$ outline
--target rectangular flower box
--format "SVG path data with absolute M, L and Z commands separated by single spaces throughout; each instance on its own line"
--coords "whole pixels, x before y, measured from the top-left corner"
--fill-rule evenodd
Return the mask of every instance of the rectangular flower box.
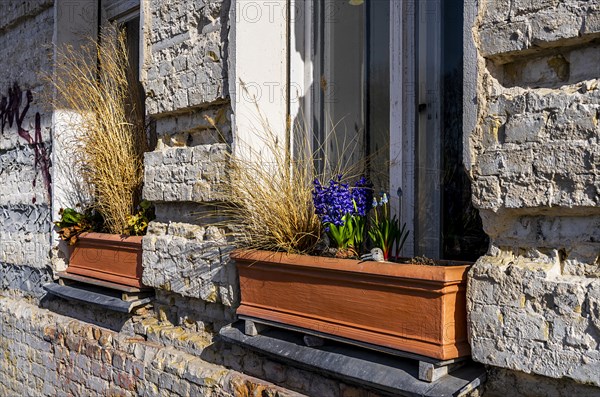
M 399 264 L 387 262 L 362 262 L 355 260 L 277 253 L 268 251 L 238 250 L 231 255 L 238 267 L 241 292 L 241 304 L 237 311 L 238 315 L 284 324 L 316 332 L 438 359 L 447 360 L 469 355 L 470 349 L 467 339 L 466 308 L 466 283 L 469 264 L 450 266 L 429 266 L 414 264 Z
M 80 236 L 71 253 L 67 273 L 80 275 L 123 285 L 142 288 L 142 236 L 124 236 L 100 233 L 85 233 Z

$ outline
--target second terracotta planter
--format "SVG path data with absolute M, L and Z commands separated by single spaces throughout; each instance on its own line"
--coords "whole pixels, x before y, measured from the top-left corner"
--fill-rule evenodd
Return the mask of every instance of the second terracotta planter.
M 411 264 L 380 263 L 259 251 L 237 251 L 232 256 L 238 266 L 241 292 L 241 304 L 237 311 L 238 315 L 275 322 L 348 339 L 443 360 L 453 359 L 471 354 L 467 339 L 466 308 L 466 283 L 469 264 L 450 266 L 427 266 Z
M 142 236 L 124 236 L 100 233 L 85 233 L 80 236 L 72 251 L 67 272 L 123 285 L 135 287 L 143 287 L 142 281 Z

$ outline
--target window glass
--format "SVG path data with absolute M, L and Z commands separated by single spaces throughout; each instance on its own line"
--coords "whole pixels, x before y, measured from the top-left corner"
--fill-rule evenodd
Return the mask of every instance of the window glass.
M 379 1 L 369 2 L 368 13 L 368 35 L 369 51 L 367 52 L 368 62 L 367 77 L 368 87 L 366 100 L 367 104 L 367 153 L 369 153 L 369 173 L 378 190 L 389 191 L 390 150 L 389 146 L 390 140 L 390 94 L 390 9 L 388 1 Z M 400 134 L 400 129 L 394 128 L 393 133 Z
M 389 150 L 390 134 L 400 134 L 404 142 L 414 142 L 414 161 L 401 164 L 404 178 L 414 179 L 414 196 L 401 198 L 411 202 L 410 208 L 414 208 L 414 224 L 408 226 L 414 237 L 414 247 L 409 251 L 432 258 L 475 259 L 486 251 L 488 243 L 477 212 L 472 206 L 470 184 L 462 163 L 462 118 L 463 2 L 456 0 L 433 0 L 414 2 L 414 32 L 390 31 L 390 4 L 388 0 L 324 0 L 317 3 L 315 14 L 314 52 L 313 113 L 316 140 L 314 146 L 321 149 L 321 156 L 344 165 L 362 163 L 359 171 L 368 174 L 375 184 L 375 190 L 389 190 L 390 165 Z M 404 45 L 414 45 L 415 58 L 402 61 L 414 64 L 415 76 L 396 77 L 393 81 L 416 81 L 415 85 L 391 88 L 390 63 L 390 34 L 402 35 Z M 393 89 L 406 91 L 404 98 L 415 103 L 415 124 L 410 131 L 400 125 L 390 125 L 390 94 Z
M 322 149 L 322 155 L 330 163 L 335 163 L 343 167 L 358 165 L 354 172 L 368 173 L 379 189 L 384 190 L 388 187 L 389 117 L 389 2 L 380 0 L 367 2 L 343 0 L 325 0 L 320 2 L 316 14 L 318 28 L 315 37 L 315 85 L 320 91 L 315 97 L 315 129 L 317 141 L 314 146 Z
M 140 67 L 140 17 L 138 16 L 133 18 L 119 24 L 119 25 L 125 32 L 129 58 L 129 73 L 128 77 L 132 86 L 137 87 L 137 97 L 131 100 L 136 101 L 137 107 L 141 110 L 141 114 L 144 115 L 144 110 L 145 96 L 143 87 L 140 81 L 140 77 L 139 73 Z
M 440 188 L 442 171 L 441 160 L 441 142 L 442 138 L 441 127 L 443 120 L 441 112 L 442 100 L 442 88 L 440 84 L 441 71 L 444 63 L 441 50 L 443 38 L 441 34 L 442 4 L 441 0 L 416 2 L 417 11 L 416 15 L 417 19 L 416 28 L 417 70 L 417 123 L 415 144 L 416 154 L 415 174 L 416 178 L 415 191 L 415 221 L 414 230 L 416 247 L 415 252 L 419 255 L 423 255 L 432 258 L 440 258 L 441 236 L 440 230 L 441 224 L 441 192 Z
M 130 84 L 134 89 L 129 93 L 132 94 L 128 98 L 129 111 L 133 112 L 136 116 L 135 117 L 145 118 L 145 92 L 140 79 L 140 25 L 141 21 L 140 14 L 140 0 L 101 0 L 101 6 L 105 16 L 104 23 L 109 23 L 115 25 L 124 32 L 128 55 L 129 66 L 128 69 L 128 79 Z M 148 144 L 151 149 L 156 143 L 156 137 L 154 131 L 149 131 Z
M 485 253 L 488 243 L 478 213 L 471 204 L 471 185 L 462 162 L 463 154 L 462 96 L 463 86 L 463 2 L 456 0 L 431 0 L 417 3 L 417 57 L 418 105 L 416 147 L 416 161 L 415 236 L 415 253 L 435 258 L 442 257 L 448 259 L 475 259 Z

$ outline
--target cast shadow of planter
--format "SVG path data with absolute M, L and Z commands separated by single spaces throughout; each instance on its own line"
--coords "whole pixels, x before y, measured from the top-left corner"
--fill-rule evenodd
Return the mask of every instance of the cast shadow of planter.
M 55 313 L 94 325 L 109 329 L 118 332 L 128 331 L 127 329 L 128 322 L 131 318 L 132 314 L 122 313 L 108 310 L 102 307 L 75 301 L 70 301 L 47 293 L 40 301 L 39 306 Z M 133 334 L 133 328 L 127 333 Z M 131 326 L 131 321 L 128 325 Z

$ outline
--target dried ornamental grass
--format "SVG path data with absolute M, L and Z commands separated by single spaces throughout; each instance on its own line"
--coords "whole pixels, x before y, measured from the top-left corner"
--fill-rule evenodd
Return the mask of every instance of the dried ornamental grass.
M 312 183 L 314 176 L 312 164 L 301 160 L 293 161 L 288 164 L 279 161 L 286 157 L 277 155 L 273 162 L 259 163 L 243 159 L 232 157 L 231 161 L 230 178 L 227 195 L 229 201 L 235 210 L 231 212 L 231 217 L 235 224 L 242 229 L 242 242 L 246 247 L 293 253 L 306 253 L 312 251 L 321 238 L 321 223 L 315 212 L 312 197 Z
M 48 79 L 57 91 L 53 104 L 56 108 L 72 110 L 77 116 L 66 120 L 67 127 L 74 132 L 73 154 L 82 176 L 94 198 L 93 207 L 104 216 L 106 232 L 127 235 L 127 217 L 133 213 L 140 199 L 143 176 L 143 154 L 146 148 L 146 132 L 140 97 L 130 73 L 125 33 L 117 31 L 113 26 L 102 29 L 98 41 L 90 41 L 81 48 L 67 46 L 58 49 L 54 77 Z
M 364 169 L 364 164 L 344 165 L 343 170 L 337 165 L 318 157 L 324 150 L 312 150 L 310 143 L 313 134 L 305 128 L 296 136 L 300 137 L 294 141 L 294 156 L 290 156 L 290 150 L 280 143 L 277 135 L 257 108 L 260 119 L 260 128 L 254 132 L 255 145 L 238 140 L 228 159 L 229 177 L 224 189 L 224 199 L 228 207 L 220 212 L 227 220 L 216 226 L 234 229 L 237 243 L 245 248 L 305 254 L 314 253 L 323 236 L 323 225 L 316 213 L 313 198 L 314 178 L 328 179 L 325 175 L 335 175 L 342 174 L 347 178 L 353 178 L 352 171 Z M 316 164 L 325 164 L 326 171 L 318 171 Z M 216 124 L 211 118 L 206 119 L 216 128 Z M 343 144 L 344 150 L 350 150 Z

